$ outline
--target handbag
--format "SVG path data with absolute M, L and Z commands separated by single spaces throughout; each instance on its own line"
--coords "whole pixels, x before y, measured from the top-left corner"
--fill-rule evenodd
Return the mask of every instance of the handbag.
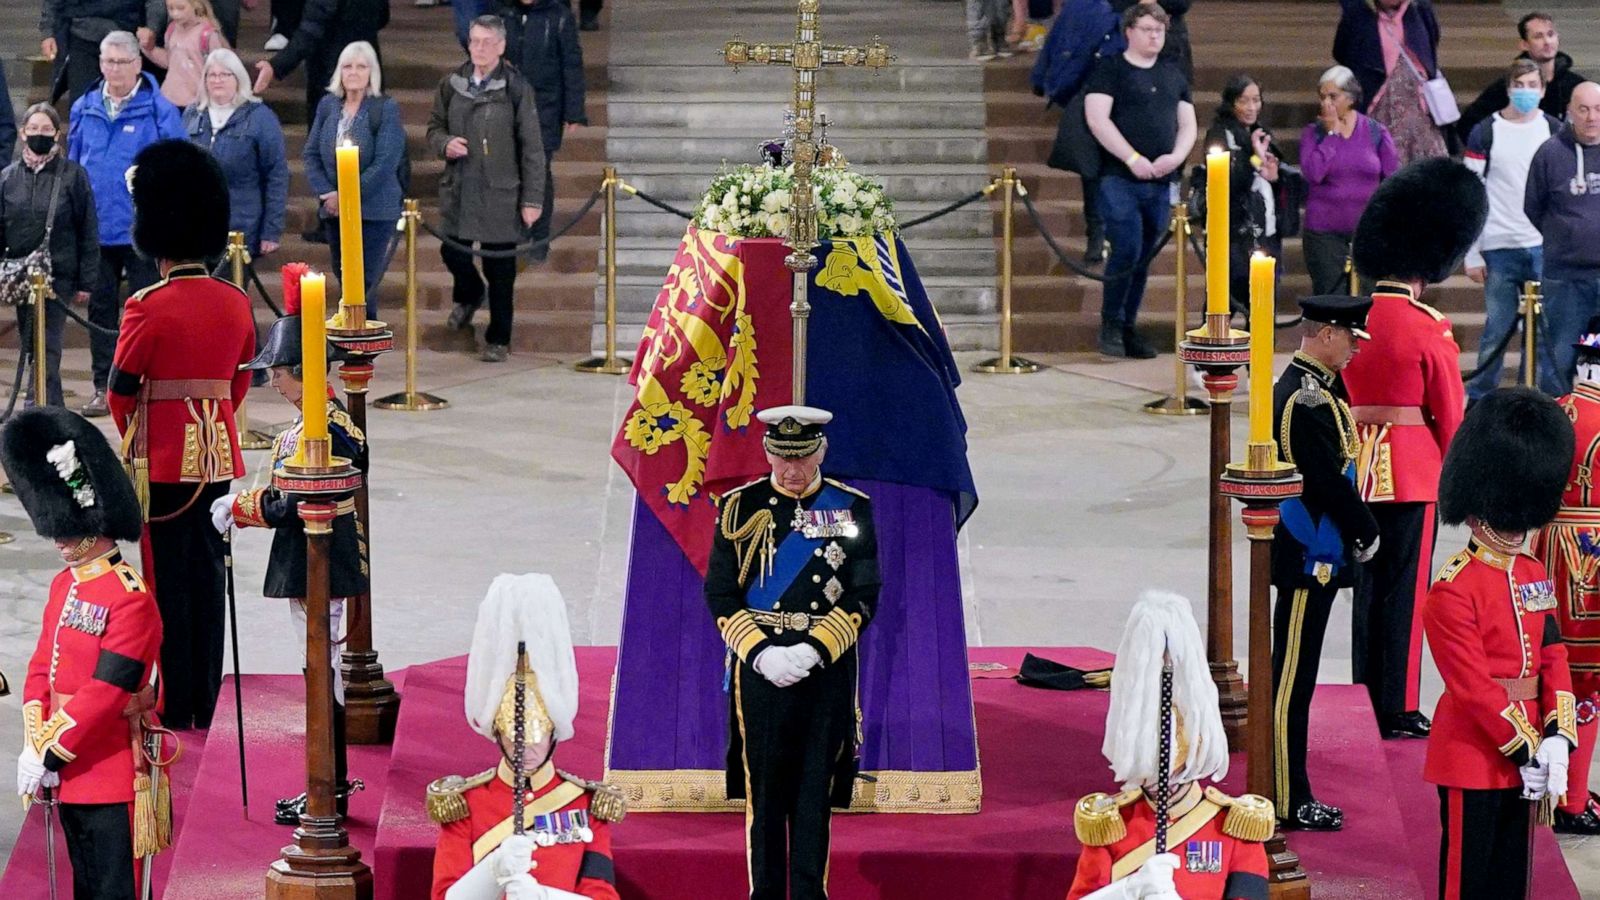
M 31 284 L 33 272 L 43 273 L 47 287 L 53 280 L 53 267 L 50 247 L 61 182 L 65 173 L 64 168 L 55 177 L 42 240 L 34 250 L 23 257 L 0 259 L 0 305 L 7 306 L 27 305 L 31 300 Z
M 1424 102 L 1434 123 L 1441 127 L 1448 126 L 1460 120 L 1461 115 L 1456 99 L 1450 86 L 1442 71 L 1433 78 L 1426 77 L 1408 53 L 1402 52 L 1401 56 L 1405 59 L 1419 79 Z

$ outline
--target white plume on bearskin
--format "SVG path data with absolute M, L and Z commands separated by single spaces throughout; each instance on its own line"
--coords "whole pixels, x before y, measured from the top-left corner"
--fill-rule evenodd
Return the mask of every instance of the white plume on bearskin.
M 464 699 L 466 716 L 473 730 L 494 741 L 495 721 L 510 680 L 516 672 L 518 641 L 525 642 L 530 672 L 536 676 L 538 692 L 552 723 L 556 741 L 571 739 L 578 707 L 578 677 L 567 611 L 562 595 L 552 578 L 545 574 L 497 575 L 479 609 L 468 663 Z M 537 707 L 532 695 L 525 700 L 525 709 Z
M 1160 739 L 1161 675 L 1164 653 L 1170 658 L 1173 670 L 1172 784 L 1179 784 L 1206 778 L 1219 779 L 1226 775 L 1229 762 L 1227 741 L 1221 718 L 1217 690 L 1211 676 L 1200 632 L 1187 598 L 1165 591 L 1147 590 L 1133 607 L 1117 651 L 1111 678 L 1111 696 L 1102 751 L 1112 767 L 1114 777 L 1126 787 L 1153 786 L 1157 782 Z M 1185 740 L 1178 739 L 1181 726 Z

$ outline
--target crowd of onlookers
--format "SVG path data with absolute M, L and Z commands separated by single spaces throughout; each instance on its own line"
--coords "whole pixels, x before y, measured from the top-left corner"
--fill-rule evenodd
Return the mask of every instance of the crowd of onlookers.
M 41 51 L 55 63 L 51 102 L 35 103 L 20 116 L 21 151 L 0 175 L 0 254 L 9 259 L 24 258 L 48 241 L 52 289 L 59 302 L 82 305 L 88 322 L 94 394 L 83 408 L 85 415 L 104 415 L 116 333 L 125 297 L 158 281 L 162 274 L 134 249 L 127 172 L 140 150 L 164 139 L 185 139 L 209 150 L 229 184 L 230 228 L 242 232 L 252 259 L 271 260 L 283 241 L 290 199 L 290 168 L 283 125 L 262 97 L 274 82 L 304 67 L 307 132 L 300 155 L 318 214 L 303 238 L 329 246 L 329 269 L 340 275 L 340 226 L 336 147 L 352 143 L 359 151 L 364 274 L 369 316 L 378 315 L 378 286 L 388 266 L 405 197 L 412 196 L 407 131 L 399 103 L 384 92 L 379 34 L 389 21 L 388 0 L 273 0 L 270 55 L 249 67 L 236 49 L 241 0 L 62 0 L 43 0 Z M 455 0 L 454 12 L 468 15 L 460 39 L 468 60 L 441 80 L 427 127 L 426 147 L 446 164 L 439 191 L 444 261 L 455 279 L 451 327 L 466 328 L 479 305 L 490 307 L 482 358 L 504 361 L 511 341 L 512 287 L 520 260 L 543 261 L 545 240 L 554 193 L 550 163 L 565 134 L 586 123 L 580 30 L 598 28 L 599 2 L 581 0 L 577 14 L 566 0 Z M 46 317 L 47 403 L 61 404 L 60 361 L 66 309 L 52 303 Z M 12 161 L 19 130 L 9 103 L 0 103 L 0 155 Z M 17 306 L 23 333 L 32 334 L 31 310 Z
M 1231 304 L 1241 314 L 1248 303 L 1248 257 L 1257 250 L 1281 257 L 1284 238 L 1299 236 L 1313 295 L 1348 291 L 1350 243 L 1357 221 L 1380 182 L 1412 160 L 1456 156 L 1484 179 L 1490 202 L 1489 220 L 1466 262 L 1466 275 L 1485 286 L 1487 317 L 1479 355 L 1490 362 L 1467 384 L 1470 399 L 1488 392 L 1500 379 L 1501 367 L 1493 353 L 1516 327 L 1519 290 L 1525 280 L 1542 280 L 1547 318 L 1538 381 L 1550 393 L 1565 393 L 1573 361 L 1572 343 L 1600 304 L 1600 153 L 1584 149 L 1600 145 L 1600 88 L 1573 71 L 1552 15 L 1534 12 L 1516 25 L 1520 51 L 1472 103 L 1460 109 L 1437 61 L 1441 30 L 1430 0 L 1343 0 L 1327 68 L 1317 80 L 1318 114 L 1302 130 L 1293 162 L 1262 114 L 1271 92 L 1245 72 L 1226 79 L 1217 111 L 1198 146 L 1227 149 L 1231 158 Z M 1106 265 L 1099 348 L 1107 356 L 1148 358 L 1155 353 L 1136 328 L 1147 268 L 1143 263 L 1165 232 L 1186 173 L 1191 179 L 1190 199 L 1203 202 L 1203 177 L 1183 170 L 1197 142 L 1191 54 L 1183 22 L 1191 0 L 1042 0 L 1045 8 L 1025 10 L 1032 22 L 1055 13 L 1033 69 L 1034 90 L 1063 112 L 1049 164 L 1082 175 L 1087 262 Z M 974 59 L 992 58 L 1002 6 L 993 0 L 969 0 L 967 10 Z

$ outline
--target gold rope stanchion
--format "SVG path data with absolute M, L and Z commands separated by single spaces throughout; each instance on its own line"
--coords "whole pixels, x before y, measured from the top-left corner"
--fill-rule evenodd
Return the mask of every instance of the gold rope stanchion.
M 402 219 L 404 226 L 406 262 L 406 348 L 405 391 L 387 396 L 374 401 L 373 405 L 379 409 L 406 411 L 429 411 L 447 408 L 449 404 L 447 400 L 431 394 L 417 392 L 416 387 L 416 366 L 418 333 L 416 255 L 417 231 L 421 213 L 417 199 L 406 199 Z
M 1360 287 L 1359 276 L 1353 264 L 1353 257 L 1347 255 L 1345 263 L 1345 273 L 1346 273 L 1350 296 L 1360 296 Z
M 973 365 L 973 371 L 988 374 L 1023 374 L 1036 372 L 1041 368 L 1038 364 L 1027 359 L 1013 355 L 1012 324 L 1013 257 L 1015 197 L 1022 188 L 1014 166 L 1004 167 L 997 181 L 1002 193 L 1001 299 L 999 330 L 999 356 Z
M 1148 413 L 1162 415 L 1195 415 L 1208 408 L 1207 404 L 1198 398 L 1188 396 L 1187 367 L 1181 353 L 1176 352 L 1187 338 L 1187 308 L 1188 278 L 1187 261 L 1189 233 L 1188 208 L 1187 203 L 1179 202 L 1173 206 L 1171 226 L 1172 239 L 1177 248 L 1176 269 L 1176 305 L 1174 321 L 1174 355 L 1175 393 L 1147 403 L 1142 408 Z
M 34 391 L 34 404 L 40 406 L 47 405 L 46 321 L 47 313 L 46 304 L 51 294 L 51 289 L 42 271 L 35 269 L 30 274 L 30 300 L 33 310 L 32 348 Z
M 248 252 L 245 246 L 243 231 L 229 231 L 227 254 L 230 260 L 232 281 L 242 291 L 248 292 L 244 269 L 249 261 Z M 269 449 L 273 443 L 273 439 L 265 433 L 250 428 L 246 399 L 235 412 L 236 423 L 241 450 L 258 450 Z
M 1519 311 L 1523 319 L 1523 384 L 1531 388 L 1537 384 L 1536 369 L 1537 351 L 1536 330 L 1538 317 L 1542 312 L 1542 293 L 1540 281 L 1529 280 L 1524 282 Z
M 605 351 L 603 356 L 591 357 L 574 363 L 574 369 L 580 372 L 615 375 L 628 372 L 632 366 L 629 361 L 619 358 L 616 345 L 617 313 L 617 267 L 616 192 L 621 185 L 614 166 L 606 165 L 603 170 L 602 190 L 605 196 L 604 229 L 604 297 L 604 333 Z

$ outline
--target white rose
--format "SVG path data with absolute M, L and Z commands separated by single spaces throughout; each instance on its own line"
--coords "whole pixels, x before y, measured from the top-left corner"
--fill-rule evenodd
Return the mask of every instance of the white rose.
M 778 192 L 768 192 L 763 198 L 759 208 L 764 212 L 770 214 L 776 213 L 780 211 L 781 207 L 778 201 Z
M 837 224 L 842 235 L 847 236 L 855 236 L 859 234 L 862 226 L 862 220 L 854 214 L 847 213 L 839 217 Z
M 774 236 L 786 236 L 788 228 L 788 215 L 781 213 L 772 213 L 766 217 L 765 223 L 768 231 Z

